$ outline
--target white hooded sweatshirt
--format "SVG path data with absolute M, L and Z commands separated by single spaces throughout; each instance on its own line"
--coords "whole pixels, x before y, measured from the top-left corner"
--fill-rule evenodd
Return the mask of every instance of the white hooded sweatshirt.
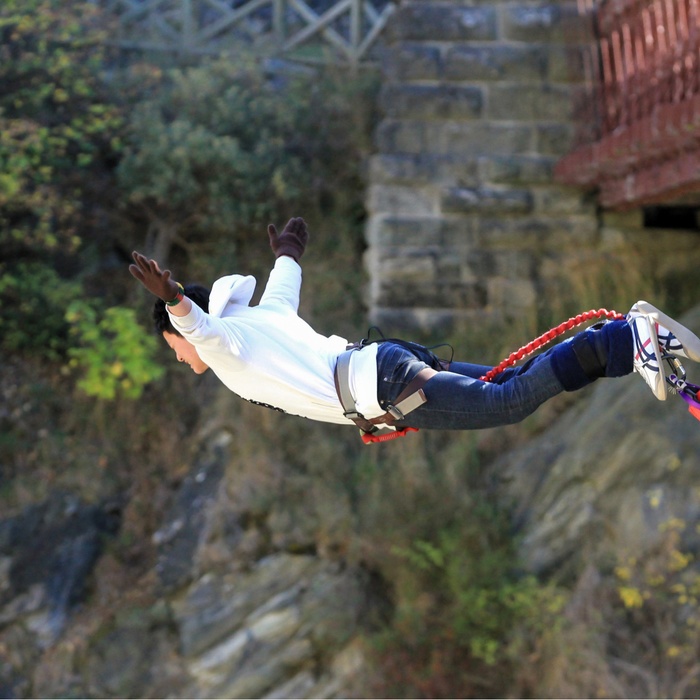
M 338 336 L 323 337 L 297 315 L 302 276 L 301 268 L 291 257 L 283 256 L 277 259 L 259 304 L 249 307 L 256 283 L 252 276 L 231 275 L 217 280 L 211 290 L 208 314 L 193 303 L 191 311 L 185 316 L 179 317 L 169 314 L 173 325 L 196 349 L 199 356 L 230 390 L 245 399 L 313 420 L 344 424 L 353 422 L 345 417 L 335 389 L 334 370 L 338 356 L 346 350 L 347 340 Z M 377 404 L 377 386 L 376 343 L 352 354 L 350 366 L 350 386 L 358 411 L 369 419 L 385 413 Z

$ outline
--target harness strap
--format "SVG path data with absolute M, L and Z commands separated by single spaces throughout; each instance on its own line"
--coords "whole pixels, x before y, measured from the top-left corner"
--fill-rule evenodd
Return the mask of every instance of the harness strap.
M 393 404 L 388 406 L 386 413 L 372 419 L 368 419 L 358 412 L 350 390 L 349 377 L 349 367 L 351 355 L 359 347 L 351 347 L 338 357 L 334 374 L 335 384 L 339 399 L 344 411 L 344 415 L 355 423 L 362 433 L 364 442 L 378 441 L 382 435 L 384 440 L 403 435 L 406 431 L 400 431 L 390 427 L 386 428 L 378 428 L 379 423 L 393 426 L 395 422 L 404 420 L 406 415 L 428 401 L 422 388 L 429 379 L 438 372 L 434 369 L 426 367 L 419 372 L 404 389 Z
M 353 352 L 359 348 L 352 347 L 338 356 L 334 374 L 334 378 L 337 394 L 344 411 L 344 416 L 353 421 L 363 432 L 372 432 L 376 430 L 375 426 L 361 414 L 357 411 L 353 396 L 350 390 L 349 379 L 349 369 L 350 359 Z
M 595 334 L 590 337 L 583 335 L 578 335 L 573 338 L 571 342 L 571 346 L 575 356 L 585 375 L 590 379 L 606 376 L 607 357 L 600 334 Z M 603 324 L 596 324 L 588 330 L 600 328 Z
M 396 421 L 400 422 L 404 420 L 406 415 L 428 401 L 423 390 L 423 386 L 438 372 L 430 367 L 425 367 L 417 373 L 395 400 L 395 404 L 387 406 L 387 412 L 381 416 L 371 419 L 370 422 L 374 424 L 385 423 L 392 426 Z

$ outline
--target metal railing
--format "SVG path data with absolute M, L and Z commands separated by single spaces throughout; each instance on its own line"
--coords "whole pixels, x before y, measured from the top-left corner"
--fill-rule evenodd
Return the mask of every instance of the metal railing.
M 176 52 L 186 54 L 216 54 L 236 49 L 244 42 L 270 54 L 295 54 L 303 59 L 321 60 L 324 55 L 354 63 L 364 60 L 385 26 L 395 4 L 386 0 L 115 0 L 99 0 L 103 9 L 117 18 L 118 30 L 115 43 L 127 49 Z
M 603 134 L 612 133 L 621 126 L 637 122 L 648 117 L 661 105 L 679 104 L 699 94 L 698 51 L 700 44 L 700 8 L 697 0 L 619 1 L 603 4 L 597 13 L 599 39 L 600 75 L 599 80 L 603 93 L 604 110 L 602 124 Z
M 700 0 L 579 0 L 580 23 L 591 32 L 590 40 L 581 49 L 584 89 L 578 101 L 577 116 L 578 128 L 577 147 L 557 165 L 556 173 L 563 182 L 600 187 L 602 204 L 614 207 L 663 201 L 667 197 L 681 193 L 700 192 L 700 173 L 697 166 L 700 151 Z

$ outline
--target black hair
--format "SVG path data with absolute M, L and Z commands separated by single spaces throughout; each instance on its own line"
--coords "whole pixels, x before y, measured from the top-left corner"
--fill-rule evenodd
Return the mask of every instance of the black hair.
M 172 325 L 164 300 L 157 299 L 154 306 L 153 313 L 153 319 L 156 332 L 161 336 L 164 331 L 181 337 L 181 333 Z M 202 285 L 194 284 L 189 284 L 184 286 L 184 294 L 206 312 L 208 312 L 208 306 L 210 290 Z

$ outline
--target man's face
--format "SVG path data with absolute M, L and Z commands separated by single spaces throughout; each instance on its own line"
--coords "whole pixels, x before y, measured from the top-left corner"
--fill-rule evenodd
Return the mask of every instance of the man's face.
M 175 353 L 178 361 L 187 363 L 196 374 L 202 374 L 208 369 L 208 365 L 203 362 L 199 356 L 194 345 L 193 345 L 183 337 L 164 330 L 163 336 L 170 347 Z

